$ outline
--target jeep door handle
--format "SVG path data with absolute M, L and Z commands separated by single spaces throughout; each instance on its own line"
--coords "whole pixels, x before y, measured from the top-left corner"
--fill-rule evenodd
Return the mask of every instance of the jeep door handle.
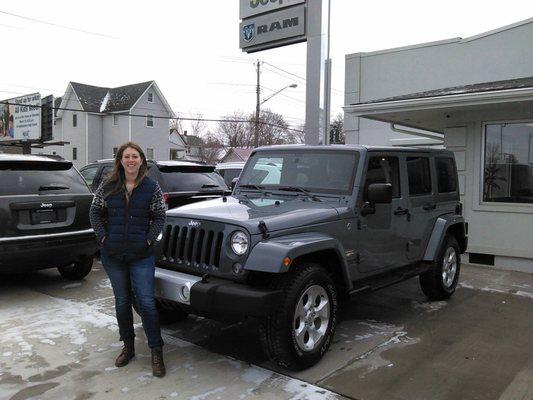
M 427 203 L 423 205 L 423 209 L 427 211 L 436 209 L 436 204 L 433 204 Z
M 399 207 L 394 211 L 394 215 L 405 215 L 409 213 L 409 210 L 406 208 Z

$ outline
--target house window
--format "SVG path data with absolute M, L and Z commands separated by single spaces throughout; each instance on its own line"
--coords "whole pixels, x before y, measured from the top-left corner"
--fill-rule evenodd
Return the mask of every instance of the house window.
M 146 126 L 149 127 L 154 127 L 154 117 L 151 115 L 147 115 L 146 118 Z
M 77 148 L 75 147 L 73 148 L 72 149 L 72 160 L 77 160 Z
M 429 165 L 429 159 L 425 157 L 407 157 L 407 164 L 409 187 L 409 195 L 424 195 L 432 193 L 430 170 Z
M 77 114 L 73 114 L 72 119 L 72 125 L 73 127 L 77 127 Z
M 112 156 L 114 159 L 118 151 L 118 147 L 113 147 L 112 152 Z
M 170 149 L 169 158 L 171 160 L 177 160 L 181 158 L 180 150 L 176 149 Z
M 116 126 L 118 125 L 118 115 L 114 114 L 113 117 L 113 125 Z
M 154 159 L 154 149 L 152 148 L 147 148 L 146 151 L 146 158 L 152 160 Z
M 519 123 L 498 123 L 485 125 L 484 158 L 483 183 L 483 201 L 488 202 L 519 203 L 533 203 L 533 122 L 523 122 Z
M 153 103 L 153 94 L 152 92 L 148 92 L 147 97 L 148 95 L 148 101 L 149 103 Z

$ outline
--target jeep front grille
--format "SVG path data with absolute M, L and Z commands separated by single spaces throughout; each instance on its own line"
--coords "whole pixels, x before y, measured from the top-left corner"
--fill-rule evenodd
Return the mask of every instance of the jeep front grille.
M 162 259 L 171 263 L 184 263 L 188 266 L 202 267 L 214 267 L 218 268 L 223 240 L 223 233 L 211 230 L 192 228 L 187 226 L 171 225 L 167 225 L 164 232 L 164 236 L 162 246 Z

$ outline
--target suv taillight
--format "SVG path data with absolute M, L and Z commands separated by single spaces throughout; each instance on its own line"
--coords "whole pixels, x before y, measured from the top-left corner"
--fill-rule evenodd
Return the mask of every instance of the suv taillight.
M 167 193 L 163 193 L 163 198 L 164 202 L 168 204 L 169 196 L 169 194 Z

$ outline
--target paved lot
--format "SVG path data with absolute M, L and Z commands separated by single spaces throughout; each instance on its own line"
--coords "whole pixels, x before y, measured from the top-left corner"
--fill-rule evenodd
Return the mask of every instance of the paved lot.
M 222 399 L 405 399 L 533 399 L 533 279 L 532 275 L 465 266 L 462 271 L 461 286 L 451 301 L 430 303 L 425 300 L 415 279 L 381 291 L 360 296 L 342 309 L 342 318 L 331 350 L 318 366 L 297 374 L 289 374 L 270 365 L 261 351 L 254 322 L 227 324 L 194 317 L 164 329 L 167 377 L 160 379 L 151 377 L 149 353 L 140 324 L 138 330 L 137 356 L 131 364 L 121 370 L 112 366 L 121 345 L 118 340 L 109 282 L 99 264 L 83 283 L 64 282 L 54 270 L 0 279 L 0 399 L 190 399 L 199 400 Z

